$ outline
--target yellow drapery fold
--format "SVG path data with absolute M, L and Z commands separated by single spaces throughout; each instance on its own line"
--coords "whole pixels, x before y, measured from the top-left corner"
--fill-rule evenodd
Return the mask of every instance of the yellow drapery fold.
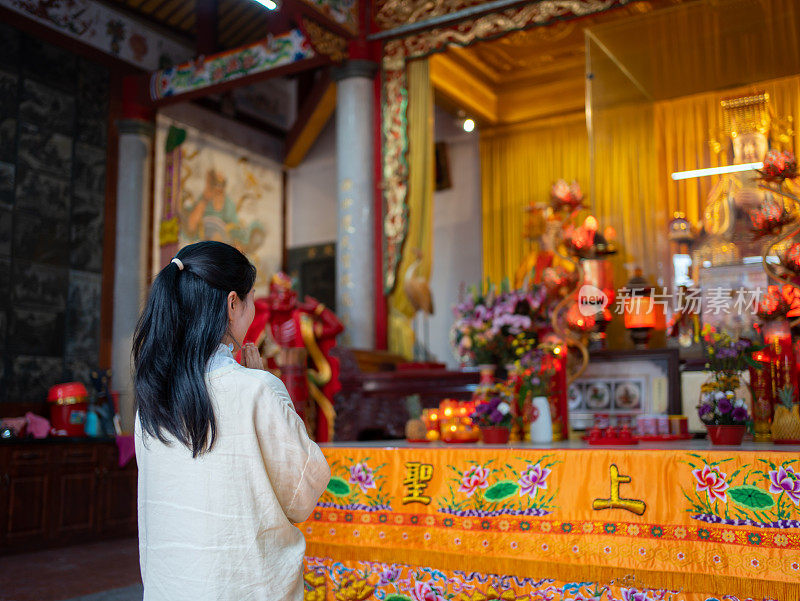
M 531 203 L 547 202 L 551 185 L 558 179 L 577 180 L 588 191 L 589 171 L 588 142 L 584 113 L 570 115 L 511 127 L 481 130 L 480 150 L 482 183 L 483 274 L 496 283 L 507 277 L 513 282 L 516 271 L 529 249 L 522 235 L 525 219 L 524 208 Z
M 410 62 L 408 66 L 408 98 L 409 176 L 407 201 L 408 205 L 408 231 L 397 273 L 397 284 L 389 297 L 388 344 L 390 351 L 412 360 L 414 353 L 414 333 L 412 321 L 414 310 L 404 290 L 406 273 L 417 259 L 415 251 L 420 250 L 422 255 L 417 274 L 428 280 L 431 274 L 432 262 L 433 195 L 435 178 L 434 163 L 434 139 L 433 122 L 434 108 L 433 89 L 430 81 L 428 61 L 424 59 Z
M 618 253 L 613 256 L 615 287 L 619 288 L 626 283 L 630 274 L 624 265 L 632 263 L 643 267 L 644 273 L 652 277 L 664 271 L 664 266 L 658 264 L 659 250 L 666 250 L 666 227 L 670 213 L 655 202 L 655 147 L 653 139 L 653 107 L 648 104 L 635 104 L 597 111 L 594 116 L 594 191 L 591 200 L 592 210 L 597 217 L 601 228 L 613 227 L 617 233 Z

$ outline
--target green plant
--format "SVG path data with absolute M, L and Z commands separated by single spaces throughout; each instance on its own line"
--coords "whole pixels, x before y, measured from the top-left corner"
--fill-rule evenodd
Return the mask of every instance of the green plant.
M 795 393 L 794 387 L 788 384 L 780 389 L 778 397 L 781 403 L 786 409 L 791 410 L 794 403 Z

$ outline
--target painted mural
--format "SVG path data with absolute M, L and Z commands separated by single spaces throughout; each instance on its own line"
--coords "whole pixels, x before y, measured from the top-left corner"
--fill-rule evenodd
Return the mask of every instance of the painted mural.
M 265 295 L 270 277 L 280 268 L 282 257 L 282 176 L 279 167 L 266 159 L 188 126 L 160 117 L 157 124 L 156 141 L 156 200 L 154 225 L 158 233 L 154 238 L 159 247 L 154 254 L 154 273 L 161 269 L 180 247 L 202 240 L 217 240 L 233 245 L 246 254 L 257 267 L 256 295 Z

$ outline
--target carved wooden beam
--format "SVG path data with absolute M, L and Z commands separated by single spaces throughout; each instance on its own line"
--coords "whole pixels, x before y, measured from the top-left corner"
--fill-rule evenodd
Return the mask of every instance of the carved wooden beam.
M 278 36 L 271 36 L 264 40 L 241 48 L 206 57 L 202 57 L 170 68 L 154 72 L 149 77 L 149 102 L 157 106 L 180 102 L 220 92 L 270 78 L 299 72 L 329 63 L 329 59 L 316 53 L 307 38 L 299 30 L 295 29 Z

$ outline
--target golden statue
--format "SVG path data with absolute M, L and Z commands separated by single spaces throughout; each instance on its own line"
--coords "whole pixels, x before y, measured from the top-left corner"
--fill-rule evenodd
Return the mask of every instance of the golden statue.
M 698 267 L 708 260 L 712 265 L 738 263 L 744 256 L 760 256 L 764 242 L 754 237 L 749 213 L 767 201 L 784 202 L 762 186 L 759 173 L 753 169 L 722 175 L 709 194 L 705 208 L 703 226 L 706 240 L 693 253 L 693 264 Z M 754 94 L 723 99 L 720 104 L 723 112 L 723 130 L 730 140 L 731 163 L 735 165 L 757 164 L 763 161 L 769 149 L 770 133 L 777 120 L 771 116 L 769 93 L 759 92 Z M 718 152 L 723 148 L 719 142 L 712 141 L 712 148 Z M 776 136 L 779 141 L 789 140 L 786 134 Z

